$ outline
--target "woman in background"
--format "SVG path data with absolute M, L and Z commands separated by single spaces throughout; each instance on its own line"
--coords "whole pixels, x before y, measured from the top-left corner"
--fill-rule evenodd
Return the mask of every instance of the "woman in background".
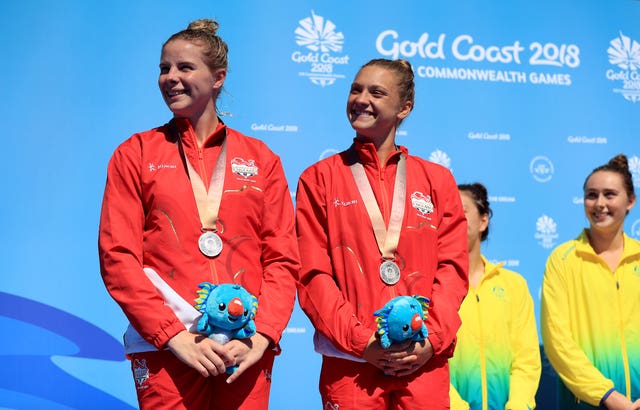
M 449 360 L 451 372 L 451 408 L 455 410 L 524 410 L 533 409 L 541 372 L 541 362 L 533 303 L 525 279 L 518 274 L 502 267 L 503 263 L 492 264 L 481 253 L 481 242 L 488 238 L 490 218 L 492 214 L 485 186 L 479 183 L 458 185 L 468 226 L 467 232 L 469 255 L 469 291 L 460 309 L 462 324 L 458 334 L 458 342 L 453 358 Z
M 547 261 L 542 290 L 541 328 L 545 352 L 560 378 L 559 408 L 563 410 L 605 408 L 612 410 L 640 410 L 640 242 L 629 237 L 622 231 L 626 216 L 635 204 L 636 196 L 626 156 L 618 155 L 605 164 L 594 169 L 584 181 L 584 209 L 589 225 L 577 238 L 560 245 L 552 252 Z

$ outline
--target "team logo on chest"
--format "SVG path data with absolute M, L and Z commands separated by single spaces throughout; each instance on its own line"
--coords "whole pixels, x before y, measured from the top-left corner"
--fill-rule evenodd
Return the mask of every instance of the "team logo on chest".
M 242 158 L 236 157 L 231 160 L 231 169 L 233 173 L 238 175 L 246 179 L 250 178 L 258 174 L 258 168 L 255 164 L 255 162 L 253 159 L 249 160 L 245 160 Z
M 411 203 L 414 208 L 420 212 L 423 216 L 429 214 L 433 213 L 434 209 L 434 205 L 431 201 L 431 197 L 420 192 L 416 190 L 411 196 Z

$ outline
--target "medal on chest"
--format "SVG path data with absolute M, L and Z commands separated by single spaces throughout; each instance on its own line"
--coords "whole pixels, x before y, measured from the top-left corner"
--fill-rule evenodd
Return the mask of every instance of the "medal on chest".
M 350 167 L 355 181 L 370 219 L 379 251 L 382 257 L 382 262 L 379 267 L 379 276 L 383 283 L 389 286 L 393 286 L 399 282 L 401 277 L 401 269 L 395 262 L 395 254 L 399 241 L 402 222 L 404 217 L 406 194 L 406 160 L 404 154 L 400 155 L 397 165 L 391 210 L 388 226 L 386 226 L 372 189 L 363 167 L 359 161 L 354 149 L 353 154 L 353 162 Z

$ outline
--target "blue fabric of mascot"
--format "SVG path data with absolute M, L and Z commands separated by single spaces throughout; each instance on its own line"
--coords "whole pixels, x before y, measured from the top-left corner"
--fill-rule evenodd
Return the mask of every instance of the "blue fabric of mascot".
M 257 311 L 258 299 L 240 285 L 236 284 L 213 284 L 209 282 L 204 282 L 199 284 L 198 296 L 195 300 L 195 307 L 202 315 L 197 324 L 198 331 L 219 343 L 224 344 L 233 339 L 242 339 L 251 337 L 257 332 L 254 320 Z M 231 366 L 226 368 L 226 373 L 231 374 L 236 370 L 237 366 Z
M 381 346 L 385 349 L 389 348 L 391 344 L 403 342 L 407 340 L 418 341 L 424 340 L 428 335 L 428 331 L 424 322 L 427 317 L 428 306 L 430 301 L 428 298 L 418 295 L 412 296 L 399 296 L 392 299 L 388 302 L 380 309 L 374 312 L 375 319 L 377 323 L 377 331 L 380 338 Z

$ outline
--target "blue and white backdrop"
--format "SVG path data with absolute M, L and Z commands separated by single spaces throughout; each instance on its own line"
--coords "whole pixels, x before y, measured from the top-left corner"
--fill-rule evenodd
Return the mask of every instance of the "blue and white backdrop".
M 587 173 L 619 152 L 628 155 L 638 190 L 640 180 L 640 0 L 437 1 L 370 1 L 359 4 L 341 1 L 109 1 L 33 0 L 0 3 L 2 97 L 0 107 L 5 138 L 0 163 L 3 199 L 0 203 L 2 270 L 0 285 L 0 408 L 77 409 L 128 409 L 136 407 L 133 386 L 120 341 L 126 323 L 124 316 L 105 291 L 99 275 L 96 241 L 100 206 L 107 162 L 115 147 L 132 133 L 165 123 L 170 117 L 156 86 L 160 47 L 167 37 L 199 17 L 219 19 L 222 35 L 230 46 L 230 68 L 220 108 L 228 125 L 267 142 L 282 158 L 293 196 L 299 173 L 311 163 L 347 147 L 353 136 L 344 111 L 349 85 L 361 64 L 376 57 L 409 59 L 416 72 L 416 107 L 397 137 L 413 153 L 449 167 L 459 182 L 481 181 L 488 187 L 494 212 L 490 237 L 482 252 L 491 260 L 501 261 L 527 278 L 538 311 L 541 280 L 546 258 L 554 246 L 577 235 L 587 222 L 583 213 L 581 185 Z M 273 372 L 272 409 L 320 408 L 317 385 L 320 358 L 311 350 L 312 327 L 297 308 L 282 341 L 283 351 Z M 626 231 L 640 239 L 640 212 L 636 208 L 627 218 Z M 553 385 L 543 383 L 539 395 L 540 404 L 553 395 Z

